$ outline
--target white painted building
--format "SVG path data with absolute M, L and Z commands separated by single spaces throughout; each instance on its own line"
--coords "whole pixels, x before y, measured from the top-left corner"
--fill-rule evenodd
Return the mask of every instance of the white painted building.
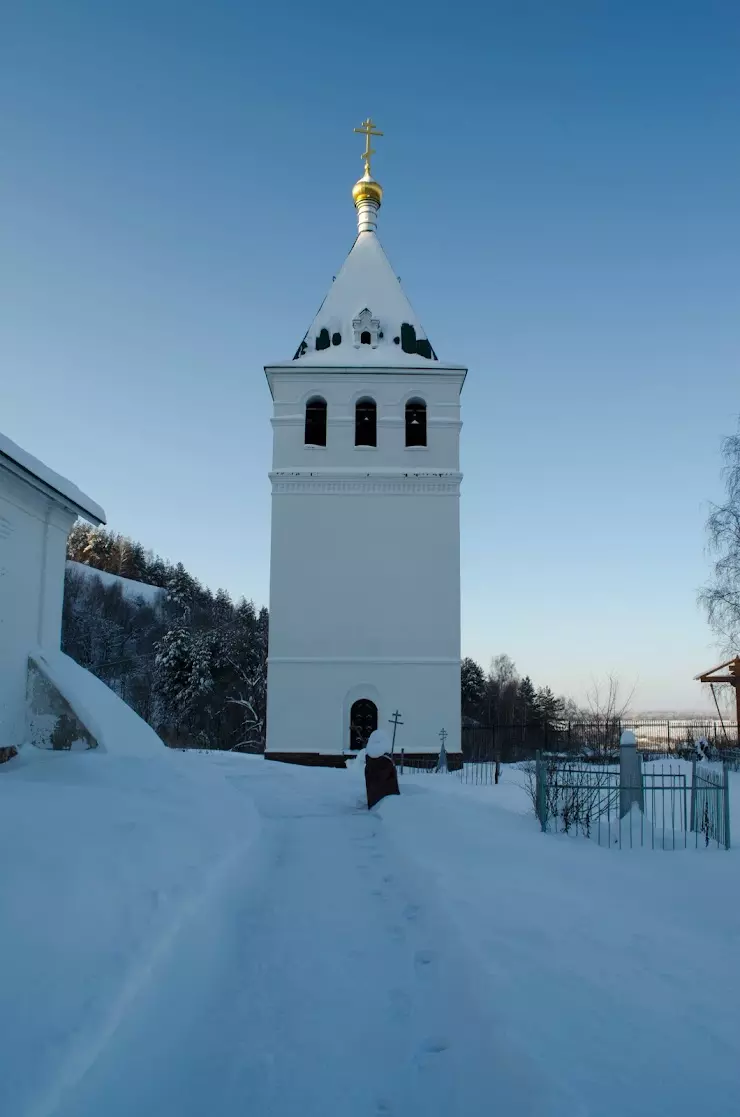
M 386 728 L 396 709 L 402 714 L 396 748 L 428 760 L 439 752 L 441 729 L 447 732 L 447 750 L 453 766 L 460 755 L 460 660 L 459 463 L 460 395 L 467 369 L 438 360 L 376 236 L 376 222 L 383 191 L 371 176 L 367 158 L 364 176 L 352 190 L 358 215 L 358 238 L 293 359 L 264 368 L 274 400 L 267 756 L 306 763 L 338 763 L 377 725 Z
M 103 510 L 70 482 L 56 474 L 0 433 L 0 751 L 16 748 L 27 739 L 26 695 L 29 655 L 38 651 L 58 652 L 60 641 L 67 536 L 78 514 L 96 525 L 106 522 Z

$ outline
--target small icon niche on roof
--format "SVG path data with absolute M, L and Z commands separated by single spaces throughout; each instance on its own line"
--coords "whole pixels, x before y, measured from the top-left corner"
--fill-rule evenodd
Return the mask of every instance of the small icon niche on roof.
M 380 320 L 372 317 L 371 312 L 369 308 L 364 308 L 352 323 L 354 334 L 354 345 L 357 349 L 362 345 L 369 345 L 373 348 L 377 347 L 379 339 L 380 329 Z

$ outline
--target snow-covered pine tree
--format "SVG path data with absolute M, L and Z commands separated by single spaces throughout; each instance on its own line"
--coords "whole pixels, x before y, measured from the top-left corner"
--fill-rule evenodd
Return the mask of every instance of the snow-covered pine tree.
M 180 561 L 171 569 L 167 582 L 167 599 L 172 605 L 176 613 L 180 618 L 189 617 L 194 601 L 197 585 L 196 581 L 185 569 Z
M 119 568 L 118 573 L 123 577 L 139 581 L 146 581 L 146 561 L 142 545 L 126 537 L 120 537 L 120 543 Z
M 536 695 L 537 706 L 540 721 L 544 726 L 549 726 L 553 725 L 563 717 L 563 700 L 555 696 L 550 687 L 546 686 L 537 690 Z
M 67 559 L 81 563 L 85 562 L 85 555 L 90 536 L 94 529 L 91 525 L 81 520 L 77 520 L 73 526 L 68 537 L 67 546 Z
M 217 628 L 227 628 L 233 624 L 235 611 L 229 593 L 225 590 L 220 588 L 215 595 L 213 600 L 212 613 L 214 623 Z
M 117 573 L 117 562 L 115 553 L 117 549 L 115 537 L 103 527 L 95 527 L 90 530 L 83 552 L 83 562 L 95 568 L 111 573 Z
M 528 675 L 519 681 L 516 703 L 516 722 L 522 725 L 535 724 L 539 719 L 539 712 L 535 689 Z
M 172 725 L 179 729 L 191 723 L 197 702 L 212 689 L 213 683 L 211 671 L 212 645 L 212 634 L 208 632 L 192 632 L 183 625 L 170 630 L 158 641 L 155 660 L 156 686 L 166 714 Z

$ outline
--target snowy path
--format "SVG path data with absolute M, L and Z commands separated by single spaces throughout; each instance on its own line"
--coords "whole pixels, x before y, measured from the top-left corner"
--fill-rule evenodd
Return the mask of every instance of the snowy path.
M 464 787 L 454 777 L 406 776 L 400 797 L 382 802 L 378 813 L 355 809 L 360 788 L 350 772 L 293 768 L 250 757 L 163 752 L 155 759 L 32 752 L 0 772 L 0 841 L 8 851 L 0 894 L 0 948 L 6 961 L 0 985 L 0 1114 L 15 1117 L 242 1117 L 375 1117 L 474 1117 L 499 1114 L 521 1117 L 695 1117 L 721 1117 L 740 1112 L 740 1041 L 736 1025 L 740 980 L 739 850 L 610 851 L 584 839 L 540 834 L 516 771 L 506 771 L 499 787 Z
M 401 864 L 381 819 L 353 807 L 347 779 L 275 765 L 250 765 L 247 773 L 229 775 L 233 785 L 242 783 L 258 806 L 263 828 L 250 857 L 239 861 L 208 904 L 182 929 L 171 949 L 96 1061 L 55 1112 L 61 1117 L 128 1117 L 253 1114 L 263 1117 L 375 1117 L 379 1114 L 473 1117 L 497 1112 L 540 1115 L 566 1112 L 538 1086 L 531 1067 L 519 1061 L 503 1042 L 460 959 L 462 952 L 448 927 L 415 893 L 415 875 Z

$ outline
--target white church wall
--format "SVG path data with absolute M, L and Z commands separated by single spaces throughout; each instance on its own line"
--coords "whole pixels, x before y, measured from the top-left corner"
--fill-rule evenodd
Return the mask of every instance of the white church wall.
M 392 733 L 389 720 L 397 709 L 402 715 L 403 726 L 398 729 L 397 748 L 409 753 L 437 753 L 440 747 L 439 732 L 443 727 L 449 735 L 445 744 L 449 753 L 460 752 L 460 661 L 434 663 L 429 657 L 414 663 L 391 659 L 323 661 L 317 658 L 295 662 L 271 662 L 269 666 L 268 695 L 268 752 L 338 753 L 349 748 L 349 718 L 352 702 L 366 696 L 378 706 L 378 725 Z
M 325 482 L 329 485 L 346 485 L 346 493 L 326 495 L 312 490 L 321 488 L 322 481 L 292 482 L 299 491 L 273 496 L 272 535 L 270 656 L 337 656 L 357 654 L 358 642 L 366 655 L 459 657 L 459 499 L 457 492 L 443 495 L 414 493 L 414 482 L 379 482 L 353 480 Z M 372 493 L 356 491 L 364 486 L 380 490 Z
M 15 746 L 23 742 L 25 735 L 25 704 L 28 651 L 35 646 L 59 647 L 60 639 L 64 575 L 67 536 L 76 516 L 57 501 L 40 493 L 29 484 L 9 471 L 0 468 L 0 747 Z

